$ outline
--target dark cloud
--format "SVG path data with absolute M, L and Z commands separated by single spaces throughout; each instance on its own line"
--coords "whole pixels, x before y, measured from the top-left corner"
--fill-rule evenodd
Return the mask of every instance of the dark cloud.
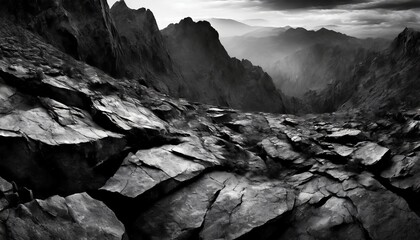
M 249 0 L 248 4 L 249 3 L 257 4 L 265 8 L 273 10 L 286 10 L 309 9 L 333 9 L 348 8 L 362 10 L 380 9 L 389 10 L 401 10 L 420 9 L 420 0 Z
M 333 9 L 339 6 L 344 5 L 350 5 L 370 2 L 367 0 L 251 0 L 251 2 L 256 2 L 260 3 L 263 7 L 268 8 L 272 10 L 284 10 L 305 9 Z
M 393 0 L 389 1 L 381 1 L 373 2 L 364 6 L 357 7 L 357 9 L 375 9 L 396 10 L 404 10 L 419 9 L 420 7 L 420 0 Z
M 376 11 L 368 11 L 356 12 L 350 13 L 347 17 L 340 20 L 338 25 L 345 25 L 350 26 L 348 25 L 359 26 L 373 26 L 377 25 L 386 26 L 397 25 L 402 26 L 406 25 L 419 24 L 420 22 L 420 15 L 415 13 L 413 10 L 407 10 L 405 11 L 390 11 L 383 13 Z

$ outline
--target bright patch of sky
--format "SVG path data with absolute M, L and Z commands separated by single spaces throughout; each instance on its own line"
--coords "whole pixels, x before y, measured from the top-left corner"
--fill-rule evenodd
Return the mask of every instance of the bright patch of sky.
M 164 28 L 171 23 L 176 23 L 186 17 L 191 17 L 195 20 L 218 18 L 233 19 L 238 21 L 267 26 L 280 27 L 284 26 L 301 27 L 309 29 L 317 29 L 324 27 L 357 37 L 384 37 L 393 38 L 406 27 L 417 28 L 420 24 L 420 0 L 292 0 L 173 0 L 124 0 L 130 8 L 137 9 L 143 7 L 150 9 L 154 14 L 160 28 Z M 108 4 L 112 6 L 117 0 L 108 0 Z

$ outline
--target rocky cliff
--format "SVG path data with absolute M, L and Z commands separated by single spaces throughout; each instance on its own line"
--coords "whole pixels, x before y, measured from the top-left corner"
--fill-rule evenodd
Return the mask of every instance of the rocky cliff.
M 176 97 L 188 95 L 188 87 L 184 82 L 178 70 L 174 65 L 172 60 L 164 43 L 163 38 L 158 28 L 156 21 L 152 12 L 143 8 L 135 10 L 128 8 L 124 0 L 115 3 L 111 9 L 111 16 L 115 23 L 116 28 L 121 40 L 121 44 L 124 55 L 121 60 L 125 71 L 124 75 L 128 78 L 143 78 L 149 85 L 169 94 Z
M 99 68 L 115 77 L 134 79 L 176 97 L 182 92 L 187 90 L 179 73 L 174 69 L 173 64 L 163 43 L 162 37 L 152 13 L 144 9 L 134 10 L 128 8 L 123 0 L 116 3 L 111 12 L 105 0 L 79 0 L 75 1 L 65 0 L 60 1 L 48 0 L 35 2 L 2 0 L 2 9 L 3 15 L 8 16 L 16 22 L 20 24 L 43 37 L 49 43 L 77 59 Z
M 391 46 L 390 50 L 393 56 L 397 58 L 415 58 L 420 56 L 420 32 L 416 31 L 412 29 L 406 28 L 402 33 L 398 35 L 398 36 L 393 42 Z
M 109 12 L 109 8 L 106 0 L 44 0 L 40 1 L 12 0 L 0 0 L 2 15 L 7 17 L 42 36 L 46 41 L 66 53 L 93 66 L 97 67 L 115 76 L 121 76 L 122 68 L 120 61 L 122 54 L 122 50 L 118 34 Z
M 191 18 L 186 18 L 178 24 L 172 24 L 162 31 L 163 35 L 171 56 L 179 67 L 191 91 L 188 98 L 194 101 L 200 101 L 212 104 L 236 108 L 253 111 L 284 112 L 284 106 L 280 94 L 276 92 L 272 79 L 259 67 L 255 67 L 247 60 L 242 61 L 230 58 L 226 51 L 220 42 L 218 33 L 211 26 L 208 22 L 203 21 L 195 23 Z

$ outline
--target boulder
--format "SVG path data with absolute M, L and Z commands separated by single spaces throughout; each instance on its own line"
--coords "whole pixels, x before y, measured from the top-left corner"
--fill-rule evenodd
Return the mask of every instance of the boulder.
M 231 174 L 220 172 L 214 172 L 199 179 L 199 180 L 156 203 L 155 205 L 139 216 L 132 226 L 133 229 L 130 237 L 134 239 L 144 238 L 157 239 L 188 239 L 197 238 L 197 232 L 203 224 L 207 213 L 216 199 L 219 193 L 224 187 L 224 182 L 233 176 Z
M 126 197 L 135 198 L 150 190 L 158 185 L 160 186 L 164 185 L 167 193 L 181 183 L 190 180 L 209 168 L 219 165 L 219 163 L 214 156 L 210 153 L 202 151 L 202 147 L 196 142 L 187 142 L 182 144 L 174 146 L 170 145 L 166 145 L 161 147 L 138 151 L 136 154 L 130 154 L 124 161 L 114 176 L 108 180 L 106 184 L 100 189 L 104 191 L 118 193 Z
M 114 213 L 101 202 L 93 199 L 87 193 L 82 193 L 69 196 L 65 198 L 58 196 L 54 196 L 44 200 L 37 200 L 21 205 L 14 209 L 9 209 L 0 213 L 0 237 L 11 240 L 18 239 L 24 240 L 59 239 L 67 240 L 74 239 L 110 239 L 121 240 L 125 232 L 124 226 L 116 217 Z
M 357 143 L 362 141 L 366 139 L 366 137 L 360 130 L 352 129 L 343 129 L 334 132 L 326 136 L 326 140 L 333 142 L 342 143 Z
M 295 197 L 293 192 L 279 182 L 261 182 L 253 180 L 249 180 L 238 177 L 234 177 L 225 182 L 225 186 L 220 192 L 213 204 L 205 216 L 204 224 L 200 234 L 200 239 L 237 239 L 247 236 L 256 229 L 274 221 L 278 221 L 294 208 Z
M 366 142 L 364 143 L 358 144 L 358 148 L 353 154 L 353 159 L 361 163 L 361 164 L 367 167 L 368 167 L 380 164 L 384 164 L 381 162 L 384 161 L 388 156 L 390 152 L 390 150 L 375 143 L 371 142 Z

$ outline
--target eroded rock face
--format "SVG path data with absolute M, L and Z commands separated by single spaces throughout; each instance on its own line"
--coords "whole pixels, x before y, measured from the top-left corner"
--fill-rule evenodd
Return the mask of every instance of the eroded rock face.
M 120 67 L 119 59 L 122 55 L 120 41 L 113 21 L 110 16 L 108 4 L 105 0 L 82 0 L 78 1 L 64 0 L 45 0 L 40 3 L 36 2 L 2 0 L 3 14 L 10 16 L 44 38 L 49 43 L 55 46 L 62 51 L 72 56 L 77 59 L 84 61 L 109 73 L 115 76 L 120 74 Z
M 390 180 L 390 183 L 394 186 L 399 189 L 412 191 L 417 193 L 420 192 L 419 176 L 418 173 L 420 169 L 419 155 L 418 152 L 415 155 L 411 156 L 395 155 L 391 160 L 391 166 L 385 170 L 381 173 L 381 177 L 385 178 Z
M 13 198 L 16 197 L 14 193 L 13 185 L 2 178 L 0 178 L 0 212 L 6 209 L 12 205 Z
M 70 107 L 48 98 L 37 99 L 19 92 L 15 89 L 1 84 L 1 90 L 14 94 L 3 95 L 6 106 L 2 110 L 11 112 L 0 117 L 1 131 L 0 135 L 1 147 L 1 172 L 7 176 L 13 175 L 16 181 L 27 179 L 27 175 L 30 171 L 34 176 L 30 182 L 30 187 L 38 191 L 43 192 L 53 188 L 61 189 L 65 192 L 70 191 L 79 191 L 81 186 L 95 185 L 98 175 L 94 173 L 96 167 L 119 155 L 127 145 L 127 141 L 123 135 L 105 130 L 92 121 L 91 117 L 87 112 L 75 107 Z
M 388 153 L 389 155 L 390 150 L 375 143 L 370 143 L 369 142 L 365 143 L 359 144 L 360 148 L 355 151 L 353 156 L 356 161 L 359 160 L 363 165 L 368 166 L 373 166 L 381 163 L 381 161 L 385 159 L 387 156 Z
M 216 159 L 211 153 L 202 150 L 203 148 L 199 141 L 190 139 L 191 141 L 174 146 L 168 145 L 157 148 L 139 151 L 134 155 L 130 155 L 124 160 L 123 164 L 117 172 L 100 190 L 111 192 L 116 192 L 130 198 L 135 198 L 147 191 L 153 188 L 157 185 L 165 182 L 174 181 L 173 188 L 179 183 L 187 181 L 198 175 L 207 169 L 221 164 Z
M 85 193 L 64 197 L 54 196 L 44 200 L 37 200 L 21 205 L 14 209 L 9 209 L 0 213 L 0 236 L 3 239 L 63 239 L 110 239 L 121 240 L 125 232 L 124 226 L 116 217 L 114 213 L 101 202 L 93 199 Z
M 121 59 L 125 71 L 124 75 L 130 78 L 143 78 L 149 85 L 154 87 L 175 97 L 183 95 L 188 91 L 188 86 L 186 86 L 181 75 L 170 57 L 162 36 L 160 32 L 154 16 L 152 12 L 143 8 L 135 10 L 128 8 L 124 1 L 122 0 L 115 3 L 112 7 L 110 12 L 118 33 L 121 39 L 122 50 L 124 53 Z
M 195 233 L 202 225 L 208 209 L 224 185 L 223 184 L 230 175 L 222 173 L 213 173 L 196 182 L 171 196 L 168 197 L 157 203 L 154 207 L 147 211 L 134 222 L 135 236 L 156 239 L 189 239 L 194 238 Z M 163 224 L 155 224 L 159 222 Z
M 253 231 L 264 225 L 281 218 L 294 208 L 295 200 L 294 192 L 289 189 L 288 186 L 281 182 L 272 181 L 268 182 L 260 181 L 253 179 L 249 180 L 236 176 L 225 182 L 225 186 L 218 195 L 216 200 L 207 213 L 205 218 L 203 227 L 200 236 L 203 239 L 237 239 L 248 235 Z
M 410 211 L 408 213 L 404 213 L 405 210 L 409 210 L 407 203 L 402 199 L 396 195 L 391 193 L 370 176 L 363 174 L 358 177 L 359 183 L 369 190 L 361 189 L 355 189 L 350 191 L 348 197 L 352 200 L 356 207 L 357 215 L 371 239 L 392 239 L 396 238 L 407 239 L 414 239 L 419 236 L 419 232 L 413 229 L 415 225 L 417 225 L 419 221 L 419 216 Z M 372 217 L 372 212 L 380 212 L 383 220 L 385 221 L 380 223 Z M 387 204 L 392 204 L 395 208 L 389 208 Z M 395 230 L 394 226 L 399 226 L 399 231 Z M 376 204 L 372 204 L 372 202 L 380 202 Z M 404 221 L 404 225 L 400 223 Z M 396 208 L 400 209 L 402 210 L 396 210 Z
M 399 57 L 403 58 L 410 57 L 418 57 L 420 54 L 420 33 L 416 31 L 413 29 L 405 28 L 403 32 L 393 41 L 392 46 L 392 52 Z
M 106 165 L 117 163 L 126 156 L 124 152 L 133 143 L 154 141 L 154 137 L 164 136 L 167 132 L 167 125 L 150 111 L 142 106 L 139 100 L 119 94 L 109 77 L 96 69 L 72 60 L 60 59 L 63 55 L 52 47 L 43 43 L 36 36 L 26 33 L 33 40 L 31 45 L 16 38 L 15 31 L 25 31 L 21 29 L 11 29 L 2 22 L 1 35 L 10 39 L 2 43 L 2 53 L 10 57 L 0 60 L 0 94 L 2 101 L 0 120 L 1 162 L 1 174 L 12 177 L 17 182 L 25 184 L 42 195 L 54 188 L 64 194 L 99 188 L 106 181 L 109 174 Z M 33 176 L 27 178 L 30 170 Z M 18 44 L 23 48 L 15 48 Z

